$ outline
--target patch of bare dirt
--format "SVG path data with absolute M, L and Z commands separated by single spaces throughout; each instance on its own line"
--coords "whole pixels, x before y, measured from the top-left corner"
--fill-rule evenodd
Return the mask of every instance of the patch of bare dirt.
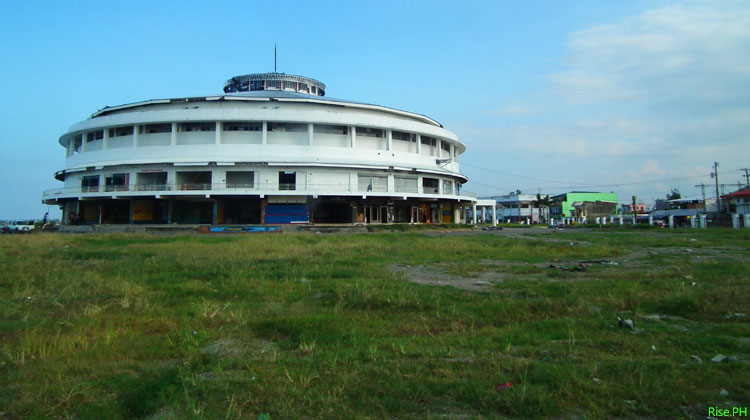
M 473 291 L 484 291 L 488 290 L 495 284 L 501 283 L 505 279 L 512 277 L 512 274 L 495 272 L 477 272 L 476 276 L 466 277 L 453 275 L 445 272 L 442 265 L 418 265 L 414 266 L 398 264 L 389 266 L 390 270 L 396 273 L 405 275 L 408 280 L 415 283 L 420 284 L 436 286 L 449 286 L 464 290 Z

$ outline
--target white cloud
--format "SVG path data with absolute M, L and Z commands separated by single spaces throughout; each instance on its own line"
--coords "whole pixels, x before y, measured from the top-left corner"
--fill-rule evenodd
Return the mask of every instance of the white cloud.
M 497 125 L 456 131 L 468 143 L 470 152 L 488 156 L 503 156 L 504 171 L 521 175 L 605 184 L 645 182 L 649 184 L 619 187 L 620 193 L 659 197 L 675 187 L 694 193 L 694 184 L 711 181 L 698 178 L 674 179 L 707 175 L 714 161 L 733 161 L 736 167 L 750 165 L 750 88 L 750 2 L 703 2 L 685 1 L 572 33 L 567 40 L 568 54 L 563 58 L 564 70 L 549 75 L 549 89 L 537 102 L 508 97 L 507 103 L 524 103 L 526 108 L 537 110 L 532 117 L 512 112 L 512 107 L 495 110 Z M 538 187 L 559 185 L 516 178 L 497 182 Z M 662 183 L 650 182 L 659 179 L 668 180 Z

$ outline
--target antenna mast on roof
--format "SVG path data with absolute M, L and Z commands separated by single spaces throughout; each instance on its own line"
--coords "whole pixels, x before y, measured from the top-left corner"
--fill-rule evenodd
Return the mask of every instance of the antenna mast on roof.
M 274 45 L 274 73 L 278 72 L 277 71 L 277 53 L 276 42 Z

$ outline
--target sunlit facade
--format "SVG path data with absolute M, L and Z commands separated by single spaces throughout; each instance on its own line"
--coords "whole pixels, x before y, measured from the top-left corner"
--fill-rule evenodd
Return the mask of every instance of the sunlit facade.
M 457 136 L 427 116 L 380 106 L 327 98 L 325 84 L 313 79 L 279 73 L 264 73 L 233 77 L 224 84 L 224 94 L 152 100 L 104 108 L 75 125 L 58 139 L 66 154 L 66 168 L 55 173 L 55 178 L 63 182 L 65 187 L 43 192 L 43 203 L 62 207 L 64 221 L 74 217 L 89 223 L 116 224 L 143 223 L 234 224 L 317 223 L 435 223 L 460 222 L 462 208 L 476 201 L 459 190 L 468 179 L 459 172 L 459 156 L 466 149 Z

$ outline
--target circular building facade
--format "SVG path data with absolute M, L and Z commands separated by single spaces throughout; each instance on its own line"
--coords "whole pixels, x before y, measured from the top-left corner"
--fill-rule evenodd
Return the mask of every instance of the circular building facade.
M 65 187 L 43 192 L 43 203 L 62 207 L 64 222 L 72 217 L 94 224 L 156 223 L 265 224 L 294 223 L 460 223 L 461 208 L 475 202 L 475 198 L 460 194 L 460 186 L 468 180 L 459 171 L 458 156 L 466 150 L 456 135 L 424 115 L 368 104 L 325 98 L 325 84 L 313 79 L 279 73 L 264 73 L 233 77 L 224 84 L 224 94 L 145 101 L 105 108 L 71 127 L 58 141 L 66 150 L 66 166 L 54 175 Z

